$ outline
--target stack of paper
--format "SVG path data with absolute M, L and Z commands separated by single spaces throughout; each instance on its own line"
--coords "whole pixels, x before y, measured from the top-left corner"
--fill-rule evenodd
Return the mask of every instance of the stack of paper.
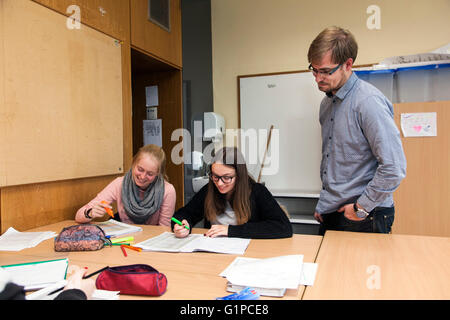
M 111 219 L 110 220 L 102 222 L 94 223 L 98 226 L 105 232 L 106 236 L 108 236 L 115 237 L 127 234 L 134 233 L 142 231 L 142 228 L 138 226 L 124 223 Z
M 232 292 L 236 292 L 246 287 L 252 287 L 262 295 L 271 296 L 283 296 L 287 289 L 297 289 L 299 285 L 313 285 L 317 268 L 317 264 L 311 263 L 303 263 L 303 255 L 289 255 L 263 259 L 237 257 L 220 275 L 228 279 L 227 290 Z
M 23 249 L 37 246 L 42 241 L 56 237 L 57 233 L 49 231 L 45 232 L 20 232 L 11 227 L 0 237 L 0 251 L 19 251 Z
M 240 255 L 244 253 L 250 242 L 250 239 L 222 237 L 212 238 L 204 236 L 200 234 L 191 234 L 185 238 L 177 238 L 172 232 L 165 232 L 157 236 L 134 245 L 146 251 L 182 252 L 206 251 L 210 252 Z

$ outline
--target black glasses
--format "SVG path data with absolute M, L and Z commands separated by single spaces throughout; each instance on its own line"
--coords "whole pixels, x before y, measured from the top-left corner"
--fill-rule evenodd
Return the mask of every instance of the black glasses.
M 340 64 L 334 68 L 329 70 L 318 70 L 312 67 L 311 63 L 308 68 L 313 74 L 315 77 L 318 74 L 322 76 L 326 77 L 330 76 L 338 70 L 343 64 L 342 63 Z
M 223 176 L 219 176 L 212 173 L 210 173 L 209 176 L 212 181 L 216 183 L 220 180 L 225 184 L 230 184 L 235 176 L 226 176 L 228 175 Z

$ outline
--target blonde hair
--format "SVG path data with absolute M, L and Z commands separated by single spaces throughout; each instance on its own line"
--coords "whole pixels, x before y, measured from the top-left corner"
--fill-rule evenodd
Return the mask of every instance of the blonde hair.
M 169 181 L 165 171 L 166 163 L 166 156 L 164 150 L 160 147 L 151 143 L 140 148 L 133 158 L 132 165 L 132 169 L 144 154 L 151 156 L 156 160 L 157 160 L 159 164 L 159 175 L 167 181 Z
M 356 59 L 358 51 L 358 45 L 352 33 L 345 29 L 336 26 L 332 26 L 325 29 L 314 39 L 309 48 L 308 55 L 308 62 L 312 63 L 315 62 L 319 62 L 327 52 L 331 50 L 332 54 L 331 58 L 333 63 L 341 64 L 346 62 L 349 58 L 353 58 L 353 63 Z

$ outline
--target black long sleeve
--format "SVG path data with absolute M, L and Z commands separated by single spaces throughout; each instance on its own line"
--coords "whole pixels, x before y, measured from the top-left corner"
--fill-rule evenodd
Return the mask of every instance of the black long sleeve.
M 263 184 L 256 183 L 252 183 L 252 191 L 250 197 L 251 215 L 249 221 L 241 225 L 230 225 L 228 228 L 228 237 L 253 238 L 269 239 L 278 238 L 286 238 L 292 236 L 292 227 L 290 222 L 286 215 L 272 195 Z M 185 218 L 191 227 L 204 218 L 204 204 L 207 192 L 208 185 L 206 185 L 196 194 L 186 206 L 175 212 L 174 217 L 181 221 Z M 211 226 L 210 222 L 205 220 L 205 229 Z M 172 229 L 174 223 L 172 221 Z

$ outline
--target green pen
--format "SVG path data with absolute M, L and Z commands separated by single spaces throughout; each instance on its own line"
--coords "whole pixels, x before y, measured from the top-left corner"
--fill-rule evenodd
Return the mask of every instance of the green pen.
M 170 219 L 179 225 L 182 226 L 184 225 L 181 223 L 183 222 L 181 222 L 175 218 L 173 217 Z M 187 230 L 189 230 L 191 229 L 187 226 L 184 226 Z

